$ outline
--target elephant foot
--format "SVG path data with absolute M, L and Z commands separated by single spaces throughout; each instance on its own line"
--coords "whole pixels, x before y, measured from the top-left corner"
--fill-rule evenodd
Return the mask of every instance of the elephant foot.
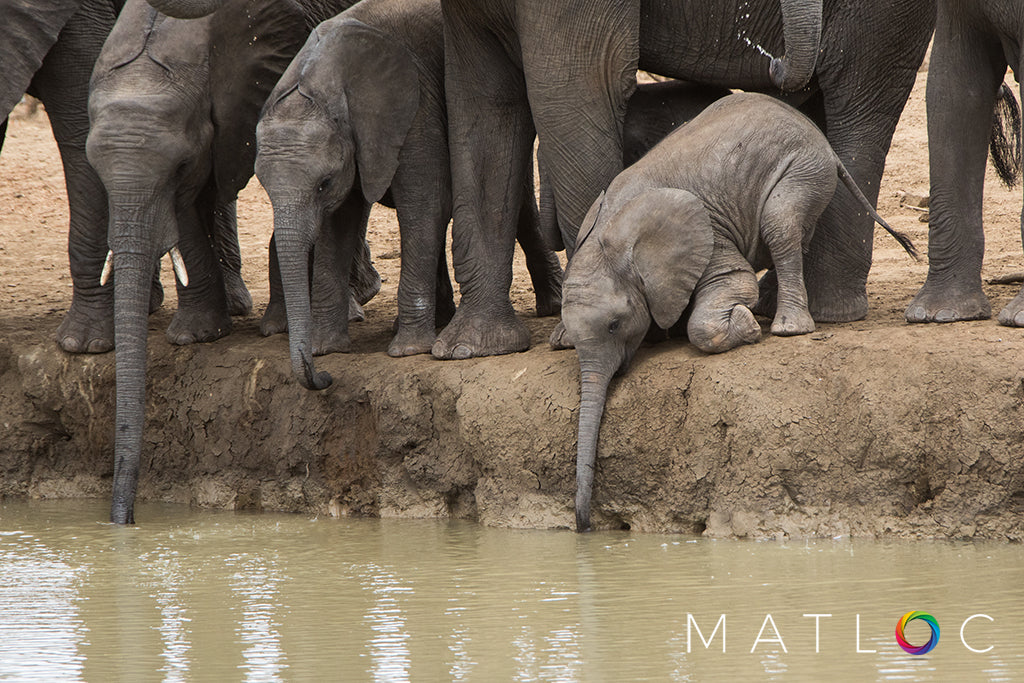
M 542 276 L 531 278 L 535 294 L 537 317 L 546 317 L 561 314 L 563 272 L 556 256 L 552 253 L 553 264 L 548 264 Z
M 721 353 L 744 344 L 751 344 L 759 342 L 761 337 L 761 330 L 750 309 L 746 305 L 738 304 L 732 308 L 727 321 L 701 320 L 691 317 L 688 327 L 688 334 L 690 342 L 706 353 Z
M 810 283 L 807 287 L 809 302 L 809 311 L 814 321 L 831 323 L 850 322 L 864 319 L 868 312 L 868 305 L 866 289 L 862 284 L 857 290 L 842 291 L 833 288 L 826 294 L 819 291 L 815 294 Z
M 260 332 L 262 336 L 270 336 L 286 332 L 288 328 L 285 307 L 284 303 L 272 301 L 268 305 L 261 319 L 260 326 Z
M 223 273 L 225 291 L 229 314 L 233 316 L 246 316 L 250 314 L 252 310 L 252 299 L 250 294 L 245 285 L 240 273 L 226 270 Z
M 70 353 L 104 353 L 114 349 L 113 298 L 112 288 L 107 296 L 94 297 L 84 302 L 81 297 L 73 297 L 72 305 L 57 330 L 56 339 L 61 349 Z
M 980 280 L 970 286 L 941 286 L 932 284 L 927 281 L 908 306 L 905 312 L 907 323 L 928 323 L 935 322 L 942 323 L 969 320 L 987 319 L 991 317 L 991 306 L 981 287 Z
M 554 277 L 541 288 L 535 287 L 536 311 L 538 317 L 547 317 L 557 315 L 561 313 L 562 289 L 562 280 L 560 272 L 556 283 Z
M 430 353 L 437 336 L 434 329 L 417 329 L 409 325 L 405 326 L 400 325 L 398 330 L 387 350 L 388 355 L 392 357 L 402 357 L 421 354 Z
M 350 293 L 348 313 L 348 320 L 351 322 L 361 322 L 365 321 L 365 312 L 363 307 L 359 302 L 354 293 Z
M 1010 327 L 1024 327 L 1024 289 L 998 314 L 998 322 L 1002 325 Z
M 347 330 L 332 328 L 328 329 L 317 327 L 313 332 L 312 336 L 313 356 L 322 356 L 334 353 L 347 353 L 351 351 L 351 340 Z
M 799 308 L 788 308 L 778 310 L 771 325 L 771 333 L 776 336 L 793 336 L 807 334 L 815 330 L 815 323 L 807 309 Z
M 164 292 L 162 284 L 158 279 L 154 278 L 152 283 L 149 307 L 149 313 L 151 314 L 157 311 L 162 306 L 164 299 Z
M 225 336 L 230 333 L 232 325 L 230 316 L 223 312 L 187 308 L 177 310 L 167 330 L 166 335 L 170 343 L 177 345 L 212 342 Z
M 505 303 L 503 312 L 486 314 L 468 311 L 465 303 L 462 304 L 449 324 L 441 333 L 433 345 L 431 352 L 438 359 L 459 359 L 504 354 L 523 351 L 529 348 L 530 337 L 528 329 L 515 315 L 510 303 Z
M 569 334 L 566 329 L 563 322 L 560 321 L 553 330 L 549 339 L 549 345 L 552 349 L 557 350 L 569 349 L 574 348 L 574 342 L 569 338 Z

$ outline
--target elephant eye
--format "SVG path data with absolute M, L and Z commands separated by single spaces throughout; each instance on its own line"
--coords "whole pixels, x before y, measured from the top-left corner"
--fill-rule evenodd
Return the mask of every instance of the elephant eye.
M 317 188 L 317 193 L 324 193 L 330 186 L 332 180 L 332 176 L 327 176 L 321 180 Z
M 610 334 L 615 334 L 618 330 L 620 326 L 621 322 L 619 319 L 614 319 L 609 323 L 608 330 Z

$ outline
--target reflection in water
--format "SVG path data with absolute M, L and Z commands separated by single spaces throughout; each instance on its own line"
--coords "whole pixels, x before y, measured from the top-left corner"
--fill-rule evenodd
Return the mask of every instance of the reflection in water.
M 1024 549 L 1019 545 L 831 540 L 755 543 L 620 533 L 525 532 L 482 528 L 472 524 L 389 520 L 310 520 L 301 516 L 197 512 L 174 506 L 141 506 L 141 526 L 129 530 L 93 522 L 104 515 L 104 503 L 4 503 L 0 508 L 0 680 L 455 680 L 577 681 L 746 679 L 1009 680 L 1024 667 L 1024 622 L 1016 608 L 1024 597 Z M 897 645 L 892 631 L 900 615 L 915 608 L 932 613 L 943 627 L 940 644 L 926 656 L 911 657 Z M 990 614 L 993 619 L 972 621 L 968 635 L 976 654 L 960 640 L 960 627 L 971 614 Z M 928 636 L 907 626 L 907 639 L 919 643 Z
M 237 553 L 226 558 L 225 565 L 231 572 L 231 588 L 239 600 L 236 632 L 240 643 L 244 646 L 241 668 L 246 672 L 245 681 L 281 681 L 280 673 L 286 668 L 284 653 L 281 647 L 279 629 L 275 615 L 283 577 L 274 558 L 246 553 Z
M 83 657 L 78 653 L 84 630 L 76 606 L 78 571 L 36 537 L 24 531 L 0 531 L 0 680 L 38 680 L 73 679 L 80 674 Z

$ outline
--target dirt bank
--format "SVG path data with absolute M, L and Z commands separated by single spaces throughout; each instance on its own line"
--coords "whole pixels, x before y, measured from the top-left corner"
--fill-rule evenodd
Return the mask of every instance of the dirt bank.
M 715 536 L 856 535 L 1023 538 L 1024 519 L 1024 331 L 999 327 L 994 320 L 941 326 L 907 326 L 901 314 L 926 275 L 926 265 L 913 263 L 885 235 L 878 235 L 869 292 L 871 312 L 864 322 L 821 326 L 812 336 L 784 339 L 766 336 L 762 343 L 710 358 L 679 342 L 643 347 L 627 376 L 614 383 L 603 429 L 595 492 L 595 520 L 602 525 L 702 533 Z M 513 298 L 534 336 L 528 353 L 458 362 L 386 357 L 398 278 L 397 239 L 393 213 L 375 208 L 370 244 L 386 283 L 353 332 L 354 353 L 321 359 L 336 381 L 326 393 L 306 393 L 290 378 L 286 339 L 259 337 L 258 318 L 267 301 L 266 246 L 271 227 L 269 202 L 254 181 L 243 195 L 239 211 L 246 277 L 256 303 L 255 315 L 237 322 L 234 334 L 213 344 L 172 348 L 162 336 L 175 306 L 172 275 L 163 274 L 168 301 L 151 319 L 149 395 L 140 497 L 219 507 L 279 509 L 314 513 L 465 517 L 488 524 L 538 527 L 571 526 L 578 380 L 575 353 L 549 351 L 545 342 L 555 320 L 535 318 L 526 269 L 517 263 Z M 0 385 L 0 495 L 48 497 L 107 496 L 111 470 L 114 356 L 69 356 L 59 351 L 52 338 L 72 292 L 66 264 L 66 203 L 58 158 L 42 111 L 31 116 L 23 107 L 14 115 L 0 161 Z M 901 205 L 900 196 L 928 193 L 923 71 L 894 141 L 879 201 L 880 212 L 925 248 L 927 229 L 918 210 Z M 1021 270 L 1020 196 L 988 180 L 986 278 Z M 988 285 L 994 311 L 1011 298 L 1019 285 Z

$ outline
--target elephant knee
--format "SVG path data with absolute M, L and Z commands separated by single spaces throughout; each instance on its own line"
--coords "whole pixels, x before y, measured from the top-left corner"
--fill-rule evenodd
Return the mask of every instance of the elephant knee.
M 696 310 L 689 320 L 687 329 L 690 342 L 706 353 L 722 353 L 743 344 L 750 344 L 758 342 L 761 336 L 761 329 L 749 308 L 741 303 L 731 308 L 708 315 L 701 315 Z

